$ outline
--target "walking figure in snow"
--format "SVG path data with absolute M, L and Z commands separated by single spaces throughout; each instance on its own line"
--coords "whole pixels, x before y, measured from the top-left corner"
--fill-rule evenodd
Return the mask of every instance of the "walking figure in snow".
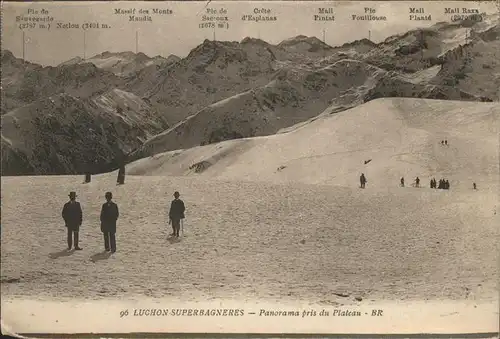
M 365 183 L 366 185 L 367 180 L 363 172 L 360 177 L 360 186 L 361 188 L 365 188 Z
M 449 189 L 450 185 L 448 180 L 446 180 L 444 184 L 444 189 Z
M 441 145 L 444 145 L 444 140 L 441 140 Z
M 119 169 L 117 179 L 117 184 L 121 185 L 124 184 L 125 176 L 125 167 L 123 164 Z
M 415 183 L 415 187 L 419 187 L 420 181 L 421 180 L 417 177 L 416 176 Z
M 185 218 L 184 211 L 185 213 L 185 206 L 183 201 L 179 198 L 180 194 L 176 191 L 174 194 L 174 199 L 171 203 L 169 214 L 169 224 L 171 224 L 173 229 L 171 236 L 179 237 L 179 233 L 181 220 Z
M 444 141 L 444 142 L 446 146 L 448 145 L 447 140 Z
M 79 246 L 79 229 L 82 223 L 83 215 L 80 203 L 76 201 L 76 192 L 70 192 L 69 197 L 70 201 L 65 204 L 62 211 L 62 217 L 65 223 L 67 230 L 67 238 L 68 250 L 71 250 L 74 239 L 75 250 L 83 250 Z
M 477 188 L 475 181 L 473 184 L 473 189 L 476 190 Z
M 404 187 L 404 177 L 401 177 L 400 182 L 401 187 Z
M 111 251 L 112 253 L 116 252 L 116 236 L 115 238 L 117 220 L 119 216 L 119 210 L 117 204 L 112 201 L 112 192 L 106 192 L 105 196 L 106 202 L 102 206 L 100 217 L 101 225 L 101 232 L 103 233 L 104 241 L 105 251 Z

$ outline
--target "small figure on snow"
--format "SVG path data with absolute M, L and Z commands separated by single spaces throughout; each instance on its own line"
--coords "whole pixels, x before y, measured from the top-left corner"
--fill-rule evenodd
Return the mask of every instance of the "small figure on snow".
M 415 182 L 415 187 L 419 187 L 420 181 L 419 177 L 416 177 Z
M 404 177 L 401 177 L 400 182 L 400 186 L 403 187 L 404 187 Z
M 174 194 L 174 199 L 171 203 L 169 214 L 169 224 L 171 224 L 173 229 L 171 236 L 179 237 L 179 233 L 181 220 L 185 218 L 184 211 L 185 213 L 185 206 L 183 200 L 179 199 L 180 193 L 176 191 Z
M 363 172 L 360 177 L 360 186 L 361 188 L 365 188 L 365 184 L 367 183 L 367 180 Z

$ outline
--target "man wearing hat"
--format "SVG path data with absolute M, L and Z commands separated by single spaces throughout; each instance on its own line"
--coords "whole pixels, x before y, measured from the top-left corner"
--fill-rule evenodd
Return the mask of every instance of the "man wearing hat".
M 116 223 L 119 216 L 118 205 L 112 201 L 112 192 L 106 192 L 105 196 L 106 202 L 102 206 L 100 217 L 101 225 L 101 231 L 103 232 L 105 248 L 106 251 L 116 252 L 116 240 L 115 236 L 116 230 Z
M 181 220 L 185 218 L 184 214 L 185 210 L 185 206 L 183 202 L 179 197 L 181 195 L 177 191 L 173 194 L 175 199 L 171 202 L 171 205 L 169 213 L 169 224 L 172 224 L 173 231 L 172 236 L 179 237 L 180 224 Z
M 72 246 L 72 241 L 74 237 L 75 250 L 83 250 L 78 246 L 79 240 L 79 229 L 82 223 L 83 213 L 79 202 L 76 201 L 76 192 L 70 192 L 69 197 L 70 201 L 65 204 L 62 211 L 62 217 L 65 223 L 67 230 L 67 236 L 68 250 L 71 250 Z

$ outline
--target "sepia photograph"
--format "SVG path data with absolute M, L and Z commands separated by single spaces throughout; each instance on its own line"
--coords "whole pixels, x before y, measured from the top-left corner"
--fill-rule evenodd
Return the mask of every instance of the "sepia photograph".
M 1 332 L 32 337 L 43 334 L 156 333 L 423 334 L 482 334 L 493 338 L 499 332 L 500 188 L 500 1 L 215 1 L 36 2 L 2 2 L 1 43 Z

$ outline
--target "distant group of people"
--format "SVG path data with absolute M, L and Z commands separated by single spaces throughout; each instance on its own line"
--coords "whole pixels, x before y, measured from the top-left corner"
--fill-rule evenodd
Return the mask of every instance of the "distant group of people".
M 430 181 L 430 188 L 439 189 L 446 189 L 446 190 L 450 189 L 450 184 L 448 180 L 446 179 L 440 179 L 438 183 L 434 177 Z M 367 181 L 366 177 L 363 172 L 359 177 L 360 183 L 360 188 L 365 188 L 366 186 Z M 420 187 L 420 179 L 417 175 L 414 182 L 414 187 Z M 405 181 L 404 177 L 401 177 L 400 181 L 400 185 L 401 187 L 405 187 Z M 448 146 L 448 142 L 445 138 L 445 140 L 441 140 L 441 145 Z M 473 189 L 477 191 L 477 185 L 474 181 L 473 185 Z M 371 159 L 368 161 L 363 162 L 366 164 L 371 161 Z
M 420 178 L 417 176 L 415 179 L 414 183 L 415 187 L 420 187 Z M 405 181 L 404 177 L 401 177 L 400 181 L 400 185 L 401 187 L 405 187 Z
M 438 183 L 434 177 L 430 181 L 430 188 L 439 189 L 450 189 L 450 184 L 448 180 L 446 179 L 440 179 Z M 365 188 L 366 186 L 367 181 L 366 177 L 363 172 L 359 178 L 360 180 L 360 188 Z M 420 187 L 420 179 L 418 176 L 415 178 L 414 185 L 416 187 Z M 405 187 L 405 181 L 404 177 L 401 177 L 400 181 L 400 185 L 401 187 Z M 477 191 L 477 186 L 475 182 L 473 184 L 473 189 Z
M 68 251 L 72 249 L 74 244 L 74 250 L 83 250 L 79 245 L 79 231 L 83 221 L 83 213 L 80 202 L 76 201 L 77 195 L 75 191 L 69 192 L 69 201 L 65 203 L 62 212 L 62 217 L 65 223 L 67 230 L 67 239 Z M 100 216 L 101 230 L 103 234 L 105 251 L 115 253 L 116 251 L 116 235 L 117 221 L 119 217 L 119 212 L 118 205 L 112 201 L 113 196 L 111 192 L 105 192 L 105 198 L 106 202 L 102 205 Z M 169 224 L 171 224 L 173 229 L 171 236 L 178 237 L 180 228 L 181 220 L 185 218 L 185 206 L 183 201 L 179 199 L 180 195 L 177 191 L 174 194 L 174 199 L 171 203 L 169 214 Z
M 444 189 L 448 189 L 450 188 L 450 184 L 448 180 L 442 179 L 439 180 L 439 182 L 438 186 L 436 180 L 433 178 L 431 181 L 431 188 Z M 436 184 L 437 186 L 436 188 Z
M 430 181 L 430 188 L 447 189 L 449 189 L 450 185 L 448 180 L 440 179 L 439 181 L 439 186 L 435 178 L 432 178 Z M 415 182 L 415 187 L 420 187 L 420 178 L 418 177 L 416 177 Z M 401 177 L 400 182 L 400 186 L 402 187 L 406 186 L 405 185 L 404 177 Z

